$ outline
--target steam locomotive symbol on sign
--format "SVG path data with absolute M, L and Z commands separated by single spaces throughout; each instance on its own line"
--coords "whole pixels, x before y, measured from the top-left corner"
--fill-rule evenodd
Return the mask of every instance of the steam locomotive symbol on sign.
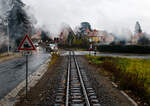
M 29 35 L 26 35 L 23 40 L 20 44 L 18 48 L 18 50 L 22 50 L 27 51 L 27 50 L 31 51 L 32 50 L 36 50 L 31 40 L 28 36 Z

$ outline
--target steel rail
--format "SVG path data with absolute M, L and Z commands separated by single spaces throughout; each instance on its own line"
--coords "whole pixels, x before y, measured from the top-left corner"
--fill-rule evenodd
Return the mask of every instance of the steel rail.
M 68 62 L 67 75 L 67 84 L 66 95 L 66 99 L 65 106 L 69 106 L 69 89 L 70 83 L 69 85 L 70 80 L 70 76 L 71 64 L 71 52 L 69 50 Z
M 79 66 L 76 59 L 74 51 L 73 52 L 72 51 L 74 60 L 78 73 L 81 84 L 83 91 L 83 93 L 85 97 L 86 106 L 90 106 L 90 104 L 88 96 L 86 91 L 84 82 L 83 81 L 82 76 L 80 71 Z

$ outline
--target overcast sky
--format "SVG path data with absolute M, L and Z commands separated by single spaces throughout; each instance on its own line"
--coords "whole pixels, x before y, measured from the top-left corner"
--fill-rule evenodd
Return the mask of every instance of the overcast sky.
M 136 21 L 139 21 L 142 27 L 143 31 L 150 33 L 150 0 L 23 0 L 24 3 L 32 8 L 32 12 L 37 19 L 38 23 L 38 25 L 42 26 L 43 25 L 47 26 L 48 29 L 53 30 L 53 32 L 55 32 L 59 30 L 61 23 L 66 23 L 70 25 L 73 28 L 78 25 L 82 22 L 86 21 L 90 23 L 93 29 L 103 30 L 107 30 L 109 32 L 116 32 L 121 29 L 127 29 L 129 28 L 133 33 Z

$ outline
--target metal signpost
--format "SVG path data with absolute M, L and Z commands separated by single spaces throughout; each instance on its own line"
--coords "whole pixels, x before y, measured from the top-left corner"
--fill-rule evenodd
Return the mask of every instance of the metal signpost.
M 34 50 L 36 50 L 31 40 L 28 36 L 29 35 L 25 35 L 24 39 L 23 40 L 20 44 L 18 48 L 19 51 L 23 50 L 22 51 L 24 52 L 22 52 L 24 57 L 25 55 L 26 57 L 26 100 L 27 98 L 28 84 L 28 56 L 33 54 L 32 53 L 31 51 Z
M 90 38 L 88 39 L 90 44 L 89 45 L 89 57 L 91 55 L 92 45 L 92 39 Z
M 93 44 L 91 42 L 90 44 L 89 51 L 89 55 L 91 55 L 91 52 L 93 48 Z
M 96 45 L 94 48 L 94 56 L 96 56 Z

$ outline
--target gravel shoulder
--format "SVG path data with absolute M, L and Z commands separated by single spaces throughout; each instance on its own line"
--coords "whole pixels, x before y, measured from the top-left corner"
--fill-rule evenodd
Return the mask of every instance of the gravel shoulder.
M 31 88 L 29 92 L 28 93 L 28 97 L 26 100 L 25 95 L 22 94 L 20 97 L 20 100 L 17 104 L 16 102 L 16 106 L 50 106 L 54 103 L 55 91 L 58 85 L 58 84 L 61 80 L 61 75 L 63 74 L 64 70 L 67 67 L 63 64 L 66 63 L 66 59 L 64 57 L 60 56 L 53 65 L 50 66 L 47 71 L 35 86 Z
M 99 68 L 92 65 L 88 63 L 88 62 L 84 56 L 78 56 L 78 62 L 79 60 L 81 64 L 79 64 L 80 68 L 82 69 L 82 68 L 86 70 L 87 72 L 88 77 L 91 82 L 92 85 L 96 92 L 101 105 L 104 106 L 134 106 L 123 94 L 122 95 L 119 89 L 113 86 L 112 82 L 109 78 L 108 76 L 104 75 L 104 74 Z

